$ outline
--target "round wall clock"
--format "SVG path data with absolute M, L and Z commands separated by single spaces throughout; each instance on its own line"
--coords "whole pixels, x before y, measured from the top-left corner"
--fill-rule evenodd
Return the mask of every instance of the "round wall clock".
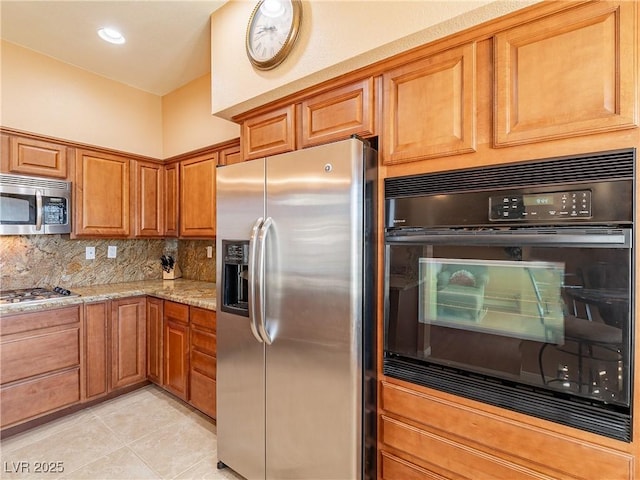
M 301 0 L 260 0 L 254 9 L 249 19 L 246 36 L 246 49 L 249 60 L 257 69 L 268 70 L 277 66 L 288 56 L 297 38 L 302 16 L 302 9 Z

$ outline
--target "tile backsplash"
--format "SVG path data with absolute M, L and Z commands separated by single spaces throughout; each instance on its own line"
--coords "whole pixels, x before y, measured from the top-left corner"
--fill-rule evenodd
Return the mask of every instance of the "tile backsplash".
M 183 278 L 206 281 L 215 281 L 215 240 L 139 239 L 114 240 L 104 239 L 82 240 L 71 240 L 65 235 L 32 235 L 28 236 L 0 236 L 0 288 L 5 289 L 62 286 L 68 288 L 101 284 L 159 279 L 163 278 L 160 259 L 163 254 L 172 255 L 177 261 L 182 271 Z M 85 247 L 95 247 L 95 260 L 89 260 L 85 258 Z M 107 258 L 107 250 L 109 246 L 117 246 L 117 258 Z M 206 246 L 213 246 L 213 258 L 207 258 Z

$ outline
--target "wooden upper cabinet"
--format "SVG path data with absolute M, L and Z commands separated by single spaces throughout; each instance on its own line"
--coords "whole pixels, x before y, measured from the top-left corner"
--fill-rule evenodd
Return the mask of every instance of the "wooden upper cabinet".
M 218 152 L 180 161 L 180 237 L 214 237 L 216 232 L 216 205 L 215 201 L 216 169 L 218 158 Z
M 384 73 L 383 78 L 384 99 L 383 104 L 384 129 L 381 149 L 384 163 L 390 164 L 471 152 L 476 149 L 476 85 L 475 81 L 476 57 L 476 43 L 472 42 L 396 68 Z
M 177 237 L 179 234 L 178 224 L 179 225 L 179 163 L 173 163 L 163 166 L 164 196 L 164 219 L 163 223 L 164 227 L 164 236 L 169 237 Z
M 342 139 L 354 134 L 365 136 L 373 135 L 375 131 L 375 91 L 373 77 L 365 79 L 340 87 L 306 99 L 301 102 L 301 134 L 300 138 L 301 148 Z
M 62 144 L 39 140 L 31 138 L 10 135 L 6 140 L 8 145 L 3 145 L 3 149 L 7 148 L 6 155 L 3 153 L 3 170 L 11 173 L 59 178 L 68 178 L 69 173 L 67 156 L 72 149 Z
M 295 109 L 293 104 L 246 119 L 242 123 L 242 139 L 243 159 L 248 160 L 263 157 L 295 150 Z
M 543 141 L 638 126 L 637 98 L 638 84 L 636 60 L 638 45 L 635 33 L 634 2 L 596 2 L 516 27 L 495 35 L 495 81 L 494 142 L 497 147 Z
M 77 150 L 76 155 L 75 181 L 74 185 L 75 215 L 74 232 L 76 236 L 97 236 L 126 237 L 130 233 L 129 210 L 130 203 L 129 192 L 129 160 L 124 157 L 85 150 Z
M 220 151 L 219 165 L 224 166 L 242 162 L 243 160 L 240 149 L 240 144 L 225 148 Z
M 132 209 L 134 212 L 134 235 L 137 237 L 159 237 L 164 235 L 164 190 L 163 165 L 158 163 L 139 161 L 132 162 L 133 172 L 133 202 Z

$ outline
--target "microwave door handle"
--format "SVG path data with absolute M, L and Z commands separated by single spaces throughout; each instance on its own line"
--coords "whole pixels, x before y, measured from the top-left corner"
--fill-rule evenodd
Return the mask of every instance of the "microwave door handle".
M 263 343 L 263 341 L 258 331 L 256 320 L 256 316 L 260 314 L 259 308 L 256 308 L 257 303 L 261 300 L 256 298 L 256 262 L 258 235 L 259 230 L 263 222 L 263 217 L 259 217 L 256 221 L 253 226 L 251 231 L 249 245 L 248 272 L 248 307 L 249 321 L 251 332 L 258 342 Z
M 265 267 L 266 243 L 267 235 L 273 224 L 272 218 L 268 217 L 261 226 L 259 234 L 258 258 L 257 262 L 258 266 L 258 279 L 257 292 L 259 293 L 258 308 L 260 312 L 257 323 L 259 333 L 264 342 L 268 345 L 271 345 L 273 341 L 266 328 L 265 323 L 265 292 L 266 288 L 265 281 Z
M 37 191 L 36 189 L 36 223 L 35 227 L 36 231 L 40 231 L 42 228 L 42 212 L 43 206 L 42 195 L 42 191 L 38 189 Z

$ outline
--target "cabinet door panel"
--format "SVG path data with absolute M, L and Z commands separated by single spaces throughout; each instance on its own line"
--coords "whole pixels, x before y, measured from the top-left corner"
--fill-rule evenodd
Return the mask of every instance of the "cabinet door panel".
M 242 124 L 242 140 L 243 156 L 245 160 L 254 159 L 295 150 L 295 113 L 294 106 L 290 105 L 267 113 L 256 116 L 246 120 Z
M 310 146 L 346 138 L 354 134 L 367 136 L 374 134 L 375 105 L 374 84 L 373 78 L 369 78 L 353 83 L 307 99 L 301 103 L 301 139 L 302 147 Z
M 135 237 L 158 237 L 163 235 L 164 231 L 164 217 L 163 213 L 164 203 L 164 195 L 163 166 L 160 164 L 136 161 L 134 164 L 134 182 Z
M 177 237 L 179 233 L 179 167 L 177 162 L 164 167 L 163 177 L 164 181 L 164 236 L 171 237 Z
M 111 326 L 112 358 L 112 388 L 114 389 L 142 381 L 146 378 L 146 337 L 145 298 L 138 298 L 113 301 Z
M 214 237 L 216 229 L 216 207 L 215 198 L 216 170 L 218 154 L 214 153 L 213 155 L 182 161 L 180 165 L 180 236 L 187 237 Z
M 67 147 L 63 145 L 34 139 L 15 136 L 10 136 L 9 171 L 20 174 L 37 175 L 60 178 L 67 178 L 68 173 L 67 160 Z
M 469 43 L 425 59 L 393 69 L 383 75 L 385 125 L 383 135 L 383 162 L 389 164 L 457 154 L 476 151 L 476 86 L 475 81 L 476 43 Z
M 223 166 L 230 165 L 236 163 L 242 162 L 243 160 L 240 149 L 240 145 L 229 147 L 224 149 L 220 151 L 220 165 Z
M 109 388 L 109 358 L 108 347 L 109 341 L 108 337 L 109 327 L 109 302 L 100 302 L 85 305 L 84 316 L 84 398 L 89 399 L 108 394 Z
M 112 236 L 119 237 L 128 236 L 130 232 L 129 209 L 130 205 L 129 172 L 129 162 L 127 158 L 83 150 L 77 150 L 76 155 L 75 194 L 75 216 L 74 231 L 77 236 Z
M 157 384 L 162 385 L 162 380 L 163 361 L 162 348 L 163 322 L 163 300 L 155 298 L 147 298 L 147 309 L 146 313 L 147 329 L 147 375 L 149 380 Z
M 495 69 L 496 97 L 494 118 L 495 124 L 495 146 L 501 146 L 528 143 L 586 134 L 634 127 L 638 125 L 637 100 L 637 71 L 634 65 L 638 46 L 634 33 L 633 2 L 596 2 L 580 8 L 529 23 L 498 34 L 495 38 Z
M 164 332 L 164 387 L 168 390 L 184 400 L 188 400 L 189 351 L 189 326 L 169 321 L 165 321 Z

